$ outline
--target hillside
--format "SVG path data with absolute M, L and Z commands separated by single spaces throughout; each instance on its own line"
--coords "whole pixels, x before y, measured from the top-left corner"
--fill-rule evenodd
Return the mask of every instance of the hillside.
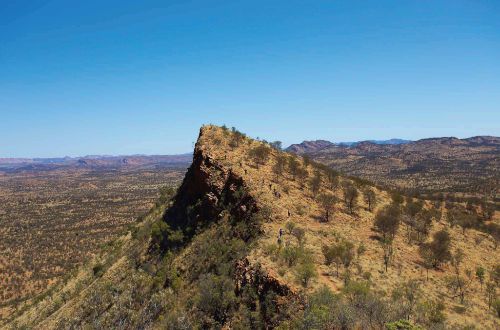
M 444 193 L 454 193 L 458 195 L 482 197 L 486 196 L 490 199 L 498 199 L 499 174 L 500 141 L 499 137 L 479 136 L 465 139 L 449 138 L 439 138 L 425 139 L 402 144 L 379 144 L 366 141 L 351 146 L 331 145 L 318 149 L 303 149 L 295 148 L 290 151 L 308 155 L 315 160 L 331 167 L 346 174 L 361 177 L 386 186 L 429 194 Z
M 7 323 L 7 328 L 32 327 L 36 329 L 67 328 L 252 328 L 310 328 L 325 329 L 380 328 L 416 324 L 426 328 L 464 328 L 469 324 L 484 329 L 498 329 L 499 323 L 493 307 L 500 274 L 499 255 L 494 238 L 480 231 L 451 222 L 444 205 L 402 198 L 370 186 L 364 181 L 340 176 L 329 168 L 272 148 L 266 143 L 250 139 L 239 132 L 213 126 L 203 126 L 194 151 L 192 164 L 174 198 L 170 202 L 167 195 L 137 226 L 71 277 L 30 306 L 26 306 Z M 494 215 L 484 223 L 498 223 L 498 218 Z M 432 258 L 422 258 L 432 250 Z

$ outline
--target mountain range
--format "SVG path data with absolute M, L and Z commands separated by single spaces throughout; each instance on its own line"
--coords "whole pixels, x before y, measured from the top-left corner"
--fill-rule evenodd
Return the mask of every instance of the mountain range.
M 498 199 L 498 195 L 500 159 L 500 138 L 492 136 L 476 136 L 470 138 L 460 139 L 452 137 L 432 138 L 402 143 L 377 143 L 365 141 L 350 145 L 342 145 L 330 143 L 326 141 L 306 141 L 300 144 L 290 146 L 287 151 L 302 155 L 306 155 L 343 173 L 350 175 L 358 176 L 389 187 L 431 193 L 439 192 L 450 193 L 458 193 L 475 196 L 488 196 L 492 199 Z

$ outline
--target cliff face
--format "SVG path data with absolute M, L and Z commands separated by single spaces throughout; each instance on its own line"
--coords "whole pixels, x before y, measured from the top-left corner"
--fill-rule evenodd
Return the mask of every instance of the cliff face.
M 167 211 L 164 218 L 171 227 L 184 230 L 187 234 L 192 234 L 197 227 L 203 227 L 218 219 L 222 210 L 230 206 L 230 212 L 234 217 L 243 219 L 248 217 L 259 210 L 255 199 L 248 194 L 244 193 L 247 189 L 246 185 L 242 177 L 233 172 L 230 168 L 225 167 L 209 155 L 208 151 L 198 141 L 193 155 L 193 161 L 175 198 L 173 206 Z M 202 138 L 203 133 L 202 129 L 198 140 Z

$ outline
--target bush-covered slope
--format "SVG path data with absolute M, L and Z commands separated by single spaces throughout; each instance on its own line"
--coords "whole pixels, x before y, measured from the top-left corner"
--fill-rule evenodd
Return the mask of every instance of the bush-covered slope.
M 166 198 L 127 236 L 117 241 L 112 249 L 93 261 L 35 305 L 21 312 L 8 327 L 61 328 L 236 328 L 326 329 L 379 328 L 401 329 L 460 327 L 475 325 L 479 328 L 497 328 L 498 324 L 496 292 L 500 276 L 495 238 L 466 225 L 473 212 L 456 214 L 445 209 L 443 205 L 389 194 L 362 180 L 344 177 L 324 166 L 278 150 L 265 142 L 249 139 L 237 130 L 204 125 L 194 151 L 193 162 L 180 188 L 169 203 Z M 486 226 L 492 219 L 482 219 Z

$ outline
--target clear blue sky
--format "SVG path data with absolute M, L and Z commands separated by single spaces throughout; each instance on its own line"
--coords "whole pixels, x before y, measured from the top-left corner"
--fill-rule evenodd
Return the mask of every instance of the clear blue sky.
M 439 1 L 366 1 L 256 1 L 210 1 L 90 0 L 82 1 L 0 0 L 0 157 L 69 156 L 92 154 L 167 154 L 189 152 L 203 122 L 235 126 L 252 136 L 289 143 L 320 138 L 336 141 L 397 138 L 415 139 L 438 136 L 500 135 L 500 1 L 461 0 Z

